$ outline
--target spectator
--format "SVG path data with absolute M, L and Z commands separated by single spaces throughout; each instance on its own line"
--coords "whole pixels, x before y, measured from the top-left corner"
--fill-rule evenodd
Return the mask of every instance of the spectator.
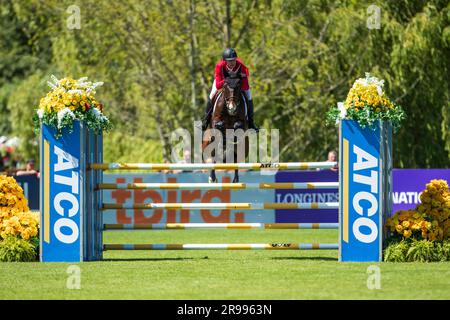
M 333 168 L 329 169 L 336 172 L 337 170 L 338 172 L 337 157 L 337 152 L 334 150 L 330 150 L 328 154 L 328 158 L 327 161 L 330 162 L 336 162 L 336 164 Z
M 173 172 L 170 170 L 161 170 L 160 172 L 165 174 L 169 174 Z M 164 160 L 165 165 L 166 164 L 170 164 L 170 161 L 168 160 Z
M 183 154 L 183 159 L 179 160 L 176 160 L 176 163 L 179 164 L 192 164 L 191 157 L 191 151 L 189 150 L 185 150 Z M 185 169 L 183 170 L 174 170 L 173 173 L 189 172 L 193 172 L 193 170 L 191 169 Z
M 183 156 L 183 161 L 182 159 L 181 163 L 190 164 L 191 162 L 191 151 L 189 150 L 185 150 Z M 192 170 L 183 170 L 183 172 L 192 172 Z
M 20 170 L 16 172 L 17 177 L 18 176 L 29 175 L 36 175 L 39 179 L 40 175 L 39 173 L 35 168 L 35 160 L 33 159 L 31 159 L 27 161 L 26 168 L 25 170 Z

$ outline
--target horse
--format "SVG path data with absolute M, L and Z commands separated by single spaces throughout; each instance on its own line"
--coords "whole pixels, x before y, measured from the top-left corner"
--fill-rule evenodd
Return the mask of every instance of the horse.
M 213 103 L 214 107 L 208 129 L 214 129 L 219 130 L 222 134 L 223 142 L 222 159 L 227 160 L 227 152 L 234 152 L 228 156 L 233 156 L 233 163 L 237 163 L 238 160 L 244 160 L 248 155 L 248 140 L 246 136 L 244 140 L 237 140 L 234 136 L 233 146 L 232 150 L 227 149 L 227 140 L 226 133 L 227 129 L 233 129 L 233 131 L 240 129 L 244 131 L 248 129 L 248 123 L 246 113 L 246 100 L 241 89 L 241 80 L 236 73 L 225 79 L 224 87 L 216 93 Z M 205 134 L 202 146 L 202 152 L 213 140 Z M 214 169 L 211 169 L 208 182 L 213 183 L 217 182 L 217 178 Z M 244 149 L 245 153 L 244 158 L 238 159 L 240 149 L 242 150 L 240 143 L 245 143 Z M 237 169 L 235 169 L 233 183 L 239 182 L 239 174 Z M 213 150 L 212 154 L 214 164 L 217 158 Z

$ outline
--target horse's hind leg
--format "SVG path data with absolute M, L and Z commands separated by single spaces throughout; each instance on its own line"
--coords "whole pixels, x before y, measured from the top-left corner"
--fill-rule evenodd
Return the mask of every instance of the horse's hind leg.
M 217 178 L 215 172 L 215 171 L 213 168 L 210 172 L 209 181 L 209 183 L 215 183 L 217 182 Z
M 235 172 L 234 176 L 233 183 L 238 183 L 239 181 L 239 170 L 236 169 Z

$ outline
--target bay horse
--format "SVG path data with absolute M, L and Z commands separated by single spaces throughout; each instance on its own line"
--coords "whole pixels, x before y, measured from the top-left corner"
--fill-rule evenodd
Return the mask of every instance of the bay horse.
M 235 136 L 232 150 L 227 149 L 227 139 L 226 135 L 227 129 L 233 129 L 233 131 L 241 129 L 245 132 L 248 128 L 246 100 L 241 89 L 241 80 L 236 73 L 232 73 L 230 77 L 226 78 L 223 88 L 219 90 L 214 98 L 213 103 L 214 107 L 208 129 L 214 129 L 218 130 L 222 133 L 223 141 L 222 159 L 226 162 L 228 152 L 232 152 L 233 160 L 234 164 L 239 160 L 244 162 L 248 155 L 248 140 L 246 136 L 244 140 L 236 140 Z M 202 143 L 202 152 L 213 141 L 211 137 L 205 134 Z M 209 177 L 209 182 L 217 182 L 217 178 L 214 169 L 211 169 Z M 239 174 L 237 168 L 234 174 L 233 184 L 239 182 Z M 239 149 L 242 150 L 242 146 L 246 152 L 238 158 Z M 213 150 L 212 154 L 214 163 L 217 163 L 217 156 Z M 237 145 L 240 143 L 245 143 L 245 146 Z

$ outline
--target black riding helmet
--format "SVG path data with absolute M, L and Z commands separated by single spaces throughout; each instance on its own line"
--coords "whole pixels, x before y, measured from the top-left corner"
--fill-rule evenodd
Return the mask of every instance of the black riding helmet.
M 223 53 L 223 59 L 226 60 L 232 60 L 237 58 L 237 54 L 235 50 L 232 48 L 226 48 Z

